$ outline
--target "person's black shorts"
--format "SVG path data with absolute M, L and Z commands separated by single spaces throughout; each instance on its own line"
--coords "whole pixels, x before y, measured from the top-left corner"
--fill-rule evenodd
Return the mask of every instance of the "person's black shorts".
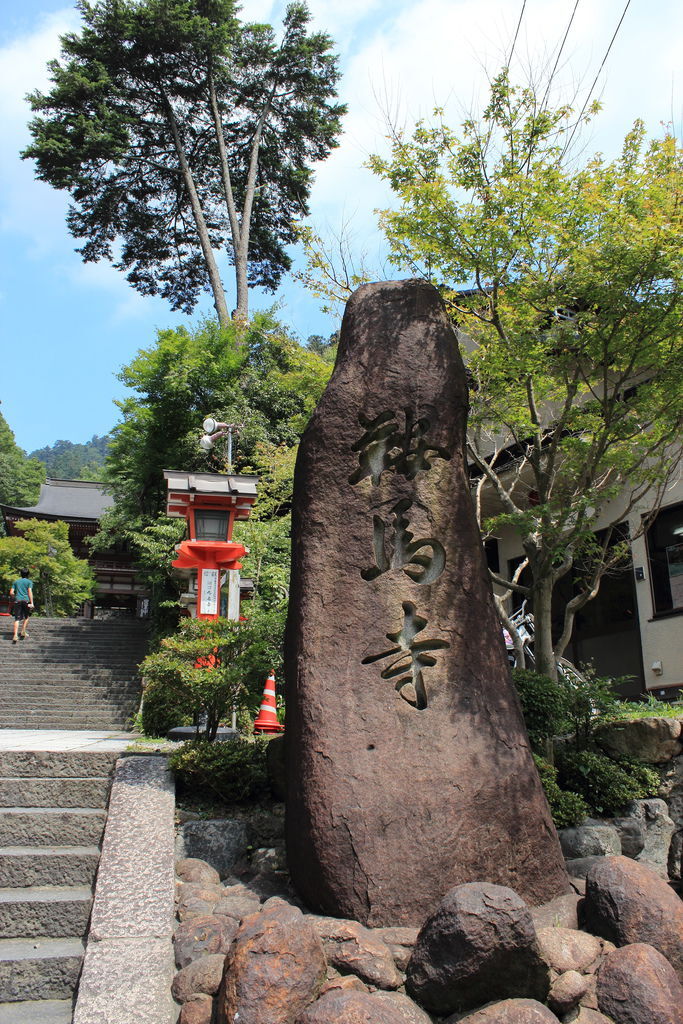
M 14 618 L 19 621 L 30 618 L 31 612 L 32 611 L 27 601 L 15 601 L 13 611 Z

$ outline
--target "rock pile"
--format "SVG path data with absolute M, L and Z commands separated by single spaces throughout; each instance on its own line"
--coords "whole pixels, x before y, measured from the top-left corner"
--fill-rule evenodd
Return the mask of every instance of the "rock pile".
M 543 908 L 531 908 L 510 888 L 485 882 L 464 884 L 451 889 L 422 927 L 366 927 L 357 922 L 309 914 L 290 891 L 283 873 L 262 874 L 250 880 L 224 879 L 209 864 L 190 857 L 177 862 L 176 975 L 172 993 L 180 1006 L 178 1024 L 457 1024 L 683 1024 L 683 903 L 662 879 L 646 867 L 621 856 L 604 858 L 587 873 L 585 898 L 564 896 Z

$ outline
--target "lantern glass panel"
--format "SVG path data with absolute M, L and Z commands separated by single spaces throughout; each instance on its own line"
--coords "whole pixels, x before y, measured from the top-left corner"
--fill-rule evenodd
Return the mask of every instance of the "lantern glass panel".
M 195 517 L 196 540 L 227 541 L 228 519 L 228 512 L 215 511 L 195 510 Z

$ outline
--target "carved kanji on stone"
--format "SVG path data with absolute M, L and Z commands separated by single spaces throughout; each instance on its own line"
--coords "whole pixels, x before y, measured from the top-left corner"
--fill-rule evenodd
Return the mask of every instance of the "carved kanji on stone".
M 454 332 L 437 291 L 425 282 L 409 281 L 362 286 L 347 303 L 334 373 L 301 440 L 295 475 L 292 529 L 292 573 L 286 643 L 287 846 L 291 877 L 310 909 L 375 925 L 422 924 L 450 888 L 464 882 L 484 880 L 513 888 L 529 903 L 543 903 L 569 889 L 563 858 L 531 754 L 509 668 L 472 503 L 464 455 L 468 387 Z
M 366 430 L 351 448 L 358 453 L 359 468 L 349 477 L 350 484 L 355 484 L 369 476 L 374 484 L 378 484 L 384 470 L 399 472 L 411 481 L 421 471 L 429 470 L 435 458 L 450 460 L 451 455 L 445 448 L 433 445 L 426 436 L 431 423 L 424 415 L 416 418 L 410 407 L 403 410 L 404 426 L 399 425 L 400 416 L 390 411 L 384 411 L 372 419 L 359 412 L 358 421 Z
M 436 639 L 427 639 L 415 640 L 418 633 L 422 632 L 427 625 L 427 620 L 417 615 L 415 606 L 410 602 L 403 602 L 404 624 L 396 633 L 387 633 L 387 639 L 397 645 L 386 651 L 365 657 L 361 663 L 370 664 L 389 658 L 393 659 L 381 673 L 382 679 L 392 679 L 399 676 L 394 687 L 402 698 L 419 709 L 427 708 L 428 699 L 422 672 L 424 667 L 436 665 L 436 658 L 427 652 L 450 647 L 447 641 Z
M 374 565 L 361 571 L 363 580 L 370 581 L 387 572 L 392 568 L 401 568 L 414 581 L 424 585 L 434 583 L 444 570 L 446 558 L 443 546 L 439 541 L 433 538 L 413 539 L 414 535 L 409 529 L 409 519 L 406 514 L 413 503 L 408 499 L 403 499 L 390 510 L 394 521 L 388 531 L 384 518 L 376 515 L 373 518 L 373 545 L 375 560 Z

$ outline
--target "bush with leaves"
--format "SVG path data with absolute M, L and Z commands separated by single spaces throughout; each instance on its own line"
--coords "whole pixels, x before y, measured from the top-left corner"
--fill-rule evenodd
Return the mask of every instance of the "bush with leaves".
M 580 824 L 586 817 L 588 813 L 588 808 L 586 803 L 578 793 L 562 790 L 557 781 L 558 770 L 541 756 L 534 755 L 534 759 L 556 828 L 561 829 L 566 828 Z
M 254 740 L 239 738 L 228 742 L 212 743 L 205 741 L 194 741 L 186 743 L 170 756 L 169 763 L 181 791 L 186 795 L 204 796 L 209 792 L 226 804 L 251 802 L 270 795 L 266 761 L 266 752 L 268 740 L 261 738 Z
M 549 677 L 533 671 L 522 669 L 514 669 L 512 674 L 514 683 L 519 697 L 528 734 L 533 750 L 541 754 L 545 754 L 547 743 L 562 732 L 566 725 L 570 704 L 569 688 L 565 683 L 552 681 Z
M 192 717 L 188 709 L 188 704 L 185 694 L 167 686 L 163 679 L 147 683 L 144 692 L 139 721 L 144 734 L 151 737 L 165 737 L 171 729 L 180 726 L 192 725 Z
M 656 795 L 659 785 L 659 775 L 652 769 L 628 760 L 615 761 L 602 753 L 586 750 L 565 752 L 560 761 L 558 775 L 561 786 L 579 794 L 586 802 L 592 815 L 609 817 L 621 814 L 631 801 Z
M 213 620 L 185 619 L 175 633 L 161 640 L 158 650 L 147 656 L 140 667 L 147 684 L 143 712 L 143 728 L 154 735 L 161 735 L 160 728 L 172 716 L 178 717 L 174 725 L 180 724 L 183 718 L 188 717 L 196 723 L 204 721 L 203 730 L 208 741 L 214 739 L 220 723 L 233 707 L 255 709 L 261 698 L 264 681 L 270 671 L 280 672 L 282 667 L 282 649 L 284 626 L 284 612 L 276 610 L 255 611 L 247 622 L 236 622 L 223 618 Z M 145 711 L 149 694 L 152 706 Z

